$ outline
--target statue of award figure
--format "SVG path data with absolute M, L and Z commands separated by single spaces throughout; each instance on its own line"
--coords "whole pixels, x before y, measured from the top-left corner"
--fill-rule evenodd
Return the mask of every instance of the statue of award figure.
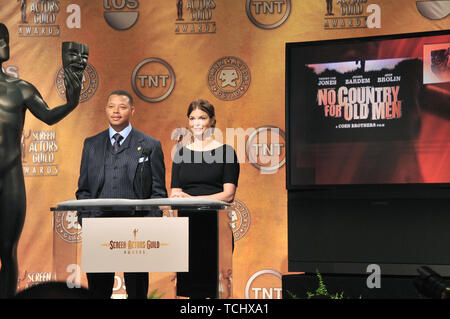
M 17 247 L 25 219 L 26 211 L 26 193 L 21 158 L 21 138 L 27 109 L 36 117 L 49 125 L 55 124 L 71 112 L 79 103 L 82 73 L 87 64 L 88 51 L 86 45 L 71 42 L 63 45 L 64 84 L 65 82 L 67 103 L 50 109 L 36 88 L 28 82 L 9 76 L 0 68 L 0 260 L 1 264 L 0 277 L 0 298 L 6 298 L 14 296 L 16 292 L 18 276 Z M 9 33 L 7 27 L 0 22 L 0 65 L 9 59 L 10 52 L 9 47 Z

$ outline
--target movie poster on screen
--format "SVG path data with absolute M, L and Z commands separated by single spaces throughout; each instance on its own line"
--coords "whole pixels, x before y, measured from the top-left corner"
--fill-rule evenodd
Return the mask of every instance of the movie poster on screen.
M 422 62 L 418 59 L 404 58 L 393 58 L 395 59 L 359 60 L 331 63 L 305 64 L 306 83 L 308 87 L 305 89 L 308 108 L 308 118 L 313 119 L 307 122 L 307 140 L 312 143 L 329 142 L 383 141 L 409 139 L 412 133 L 409 127 L 411 120 L 416 114 L 411 102 L 412 84 L 420 74 Z

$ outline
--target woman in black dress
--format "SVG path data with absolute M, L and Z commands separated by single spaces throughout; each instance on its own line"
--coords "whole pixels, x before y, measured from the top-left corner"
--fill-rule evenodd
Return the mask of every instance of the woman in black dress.
M 172 169 L 171 192 L 171 198 L 190 197 L 200 197 L 221 200 L 229 203 L 233 202 L 238 181 L 240 167 L 234 150 L 231 146 L 222 144 L 214 139 L 213 134 L 216 121 L 214 107 L 208 101 L 199 99 L 192 102 L 189 106 L 187 113 L 189 121 L 189 128 L 192 135 L 186 146 L 180 148 L 174 156 Z M 177 273 L 177 295 L 193 298 L 217 298 L 217 257 L 218 253 L 217 246 L 217 213 L 209 211 L 191 213 L 184 211 L 179 211 L 177 215 L 189 217 L 189 273 Z

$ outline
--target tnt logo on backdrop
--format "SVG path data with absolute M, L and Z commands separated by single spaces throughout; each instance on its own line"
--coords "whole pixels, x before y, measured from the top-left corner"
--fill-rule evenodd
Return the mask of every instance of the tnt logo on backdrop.
M 139 63 L 134 69 L 131 78 L 132 86 L 135 93 L 143 100 L 152 103 L 160 102 L 167 98 L 172 92 L 175 86 L 175 72 L 169 63 L 162 59 L 158 58 L 147 58 Z
M 252 275 L 247 282 L 245 289 L 245 299 L 282 299 L 282 275 L 277 271 L 270 269 L 265 269 L 257 272 Z
M 291 0 L 264 1 L 246 0 L 246 9 L 247 15 L 251 22 L 258 27 L 262 29 L 274 29 L 282 25 L 288 18 L 290 14 L 291 10 Z
M 285 133 L 277 127 L 271 126 L 265 126 L 256 129 L 248 138 L 246 144 L 246 153 L 250 163 L 255 167 L 260 170 L 262 174 L 272 174 L 277 172 L 286 162 L 285 137 Z

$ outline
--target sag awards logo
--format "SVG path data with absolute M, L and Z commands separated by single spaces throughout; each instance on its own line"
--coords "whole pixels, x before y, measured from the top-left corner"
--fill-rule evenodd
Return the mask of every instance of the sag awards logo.
M 21 142 L 22 152 L 22 160 L 24 176 L 28 177 L 37 176 L 58 176 L 58 166 L 55 162 L 55 153 L 59 151 L 58 142 L 56 138 L 56 132 L 52 130 L 29 130 L 28 133 L 22 133 Z
M 160 102 L 167 98 L 172 92 L 175 86 L 175 74 L 173 68 L 165 61 L 159 58 L 149 58 L 140 62 L 135 68 L 132 74 L 131 81 L 134 92 L 143 100 L 152 103 Z
M 247 233 L 250 227 L 251 219 L 249 210 L 243 202 L 237 199 L 236 198 L 230 207 L 232 209 L 228 212 L 228 216 L 230 219 L 230 225 L 233 232 L 233 236 L 236 241 L 244 237 Z
M 250 70 L 246 64 L 239 58 L 231 56 L 227 56 L 219 59 L 213 63 L 209 69 L 207 77 L 207 83 L 210 90 L 217 98 L 225 101 L 229 101 L 237 99 L 243 96 L 250 86 L 251 78 Z
M 261 270 L 252 275 L 247 282 L 245 289 L 245 299 L 282 299 L 282 289 L 281 274 L 277 271 L 269 269 L 264 269 L 266 270 Z
M 81 226 L 78 222 L 77 213 L 76 211 L 54 211 L 54 227 L 55 231 L 60 238 L 65 241 L 69 243 L 78 243 L 82 241 L 81 233 L 82 234 Z
M 326 9 L 324 26 L 325 30 L 343 29 L 366 28 L 381 28 L 381 10 L 379 5 L 375 4 L 367 4 L 368 0 L 339 0 L 335 1 L 331 0 L 326 0 Z
M 137 240 L 137 235 L 140 229 L 136 228 L 132 230 L 133 240 L 124 241 L 122 240 L 111 240 L 110 242 L 101 244 L 102 247 L 105 247 L 112 251 L 117 251 L 127 255 L 143 255 L 147 254 L 151 250 L 158 249 L 164 246 L 168 246 L 168 243 L 161 243 L 160 241 L 150 240 Z
M 20 12 L 21 14 L 20 23 L 18 27 L 18 35 L 21 37 L 60 37 L 60 24 L 57 24 L 57 17 L 61 11 L 61 5 L 59 0 L 37 0 L 33 1 L 25 0 L 16 0 L 20 5 Z M 79 4 L 69 4 L 65 10 L 68 15 L 66 19 L 66 24 L 69 29 L 77 28 L 81 28 L 81 10 Z
M 79 102 L 82 103 L 86 101 L 92 97 L 95 93 L 97 89 L 98 85 L 98 75 L 95 69 L 92 64 L 88 63 L 83 73 L 82 81 L 81 85 L 82 85 L 81 89 L 80 98 Z M 64 70 L 62 66 L 58 71 L 56 75 L 55 82 L 55 86 L 58 93 L 61 98 L 65 100 L 66 98 L 65 92 L 64 77 Z
M 417 1 L 416 4 L 417 8 L 421 15 L 431 20 L 438 20 L 443 19 L 450 14 L 450 0 L 445 0 L 441 1 L 437 0 L 430 0 L 428 1 Z
M 246 0 L 246 9 L 247 15 L 251 22 L 258 27 L 264 29 L 274 29 L 282 25 L 288 18 L 290 14 L 291 10 L 291 0 L 268 1 L 264 1 Z
M 249 162 L 263 174 L 272 174 L 277 172 L 286 162 L 285 133 L 277 127 L 271 126 L 265 126 L 256 129 L 248 138 L 246 144 L 246 152 Z
M 103 6 L 105 10 L 104 14 L 104 18 L 107 24 L 114 29 L 119 31 L 126 30 L 130 29 L 136 24 L 139 17 L 139 11 L 137 11 L 139 4 L 138 0 L 103 0 Z
M 216 32 L 216 23 L 213 19 L 213 13 L 216 7 L 216 4 L 214 0 L 176 0 L 176 4 L 177 18 L 175 24 L 175 34 L 211 34 Z
M 18 279 L 18 287 L 17 287 L 19 291 L 33 286 L 39 284 L 47 282 L 55 281 L 57 280 L 56 275 L 56 273 L 48 272 L 28 272 L 28 270 L 24 270 L 23 276 L 19 276 Z

